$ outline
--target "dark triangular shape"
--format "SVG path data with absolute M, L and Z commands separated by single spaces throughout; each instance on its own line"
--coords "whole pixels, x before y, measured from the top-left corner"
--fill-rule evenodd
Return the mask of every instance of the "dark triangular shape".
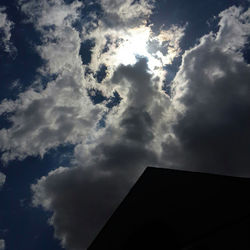
M 153 168 L 149 167 L 145 171 L 107 223 L 89 248 L 89 250 L 129 250 L 140 249 L 144 250 L 149 249 L 155 250 L 160 249 L 214 249 L 219 250 L 224 249 L 231 250 L 250 249 L 250 180 L 246 178 L 232 177 L 165 169 Z

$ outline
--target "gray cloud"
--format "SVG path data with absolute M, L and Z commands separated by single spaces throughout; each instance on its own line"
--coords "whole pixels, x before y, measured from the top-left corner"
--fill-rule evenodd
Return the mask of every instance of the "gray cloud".
M 131 84 L 131 94 L 128 103 L 114 122 L 109 121 L 105 133 L 101 136 L 91 145 L 82 144 L 76 147 L 75 152 L 76 161 L 77 161 L 76 167 L 70 168 L 60 168 L 39 180 L 39 181 L 31 187 L 34 193 L 33 202 L 34 205 L 41 205 L 45 208 L 54 212 L 51 222 L 55 228 L 55 236 L 61 239 L 63 246 L 69 249 L 85 249 L 100 229 L 116 207 L 132 184 L 143 170 L 147 164 L 154 164 L 157 160 L 157 155 L 152 148 L 148 147 L 154 138 L 153 130 L 154 122 L 149 112 L 150 102 L 145 98 L 145 103 L 141 106 L 136 106 L 137 101 L 137 94 L 133 95 L 141 88 L 142 83 L 148 91 L 145 90 L 145 95 L 151 95 L 153 90 L 151 78 L 151 75 L 147 73 L 147 65 L 145 59 L 141 59 L 135 66 L 121 66 L 115 74 L 114 82 L 120 81 L 125 77 Z M 61 192 L 65 192 L 62 197 Z
M 36 193 L 35 197 L 34 204 L 43 204 L 44 208 L 49 210 L 53 210 L 54 212 L 50 222 L 55 227 L 55 236 L 61 240 L 63 246 L 67 248 L 76 250 L 81 249 L 85 249 L 92 239 L 95 234 L 99 231 L 101 227 L 110 215 L 109 211 L 114 209 L 117 203 L 121 198 L 121 192 L 124 182 L 121 183 L 121 179 L 119 176 L 106 172 L 100 173 L 100 169 L 90 169 L 86 170 L 81 167 L 66 169 L 58 169 L 50 174 L 48 177 L 40 179 L 38 183 L 31 188 Z M 63 191 L 64 195 L 61 195 Z
M 6 180 L 6 175 L 0 172 L 0 188 L 2 188 Z
M 250 139 L 249 127 L 250 123 L 249 115 L 250 109 L 250 66 L 244 62 L 240 49 L 246 44 L 250 26 L 249 19 L 249 10 L 245 12 L 240 8 L 233 7 L 221 13 L 220 29 L 217 34 L 209 34 L 201 39 L 200 44 L 185 54 L 182 65 L 175 79 L 174 94 L 174 105 L 178 111 L 176 124 L 173 127 L 173 132 L 177 140 L 174 145 L 168 142 L 163 144 L 166 162 L 169 156 L 168 150 L 173 162 L 181 167 L 204 171 L 225 173 L 235 175 L 249 175 L 249 167 L 250 159 L 249 155 Z M 228 32 L 232 33 L 229 37 Z
M 5 240 L 1 239 L 0 240 L 0 250 L 5 250 Z

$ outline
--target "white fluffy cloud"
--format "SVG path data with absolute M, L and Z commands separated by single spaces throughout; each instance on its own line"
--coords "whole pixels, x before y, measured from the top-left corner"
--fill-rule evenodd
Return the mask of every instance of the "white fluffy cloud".
M 1 159 L 6 162 L 17 158 L 22 159 L 29 155 L 39 155 L 43 156 L 50 148 L 56 147 L 62 144 L 70 143 L 74 144 L 88 138 L 88 135 L 95 132 L 95 127 L 100 117 L 102 110 L 98 105 L 94 106 L 88 98 L 86 91 L 72 74 L 72 72 L 60 75 L 55 81 L 49 83 L 45 89 L 39 93 L 32 89 L 20 94 L 19 99 L 15 101 L 8 101 L 7 108 L 14 107 L 14 109 L 1 110 L 2 112 L 9 111 L 16 113 L 8 119 L 13 123 L 11 127 L 7 129 L 1 129 L 0 134 L 1 140 L 0 147 L 4 152 Z
M 57 0 L 53 1 L 42 1 L 38 4 L 34 0 L 21 5 L 23 10 L 29 17 L 29 21 L 34 23 L 37 28 L 42 32 L 43 44 L 37 48 L 40 55 L 46 63 L 40 70 L 44 75 L 55 74 L 56 76 L 55 80 L 47 83 L 46 88 L 34 86 L 19 95 L 16 101 L 8 100 L 4 100 L 0 105 L 0 114 L 9 114 L 9 120 L 12 125 L 9 129 L 0 129 L 0 147 L 3 152 L 2 159 L 5 162 L 16 159 L 23 159 L 29 155 L 38 155 L 43 156 L 49 149 L 69 143 L 76 144 L 88 139 L 89 135 L 95 133 L 96 126 L 101 117 L 104 108 L 99 105 L 93 105 L 87 94 L 86 85 L 81 60 L 79 55 L 80 43 L 79 33 L 72 27 L 72 23 L 78 17 L 77 10 L 82 5 L 78 2 L 67 5 L 61 1 Z
M 220 29 L 216 37 L 216 44 L 222 51 L 227 53 L 234 52 L 230 55 L 237 55 L 236 51 L 243 48 L 247 41 L 250 31 L 250 24 L 249 19 L 250 13 L 250 9 L 244 11 L 242 7 L 236 7 L 234 6 L 220 13 L 219 17 L 221 18 L 219 23 Z M 240 58 L 242 56 L 239 54 Z
M 9 19 L 6 13 L 5 14 L 6 8 L 2 7 L 0 7 L 0 29 L 1 35 L 0 42 L 2 43 L 4 51 L 11 54 L 15 52 L 16 50 L 11 41 L 11 31 L 14 25 L 15 24 L 11 21 Z
M 55 0 L 51 1 L 44 0 L 40 1 L 29 1 L 25 3 L 20 3 L 22 11 L 28 16 L 28 21 L 34 23 L 36 29 L 42 33 L 43 45 L 36 47 L 41 57 L 47 62 L 44 70 L 44 74 L 56 74 L 66 70 L 74 74 L 77 70 L 76 74 L 81 74 L 81 62 L 79 54 L 79 50 L 81 41 L 78 32 L 71 25 L 80 17 L 79 9 L 83 6 L 81 2 L 75 1 L 69 5 L 65 4 L 63 0 Z
M 35 24 L 37 29 L 42 30 L 46 27 L 54 26 L 59 27 L 71 24 L 79 15 L 78 10 L 83 4 L 79 1 L 75 1 L 71 4 L 65 4 L 63 0 L 53 0 L 49 1 L 45 0 L 42 0 L 38 2 L 33 0 L 30 1 L 20 0 L 19 3 L 23 12 L 27 15 L 29 21 Z

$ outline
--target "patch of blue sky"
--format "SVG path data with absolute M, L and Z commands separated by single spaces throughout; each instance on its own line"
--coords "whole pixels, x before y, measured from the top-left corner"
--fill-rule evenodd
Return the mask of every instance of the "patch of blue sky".
M 6 9 L 7 14 L 9 19 L 14 23 L 13 27 L 11 31 L 11 41 L 16 50 L 14 57 L 0 49 L 0 59 L 1 63 L 0 72 L 0 77 L 1 81 L 0 88 L 0 101 L 5 98 L 10 99 L 15 99 L 18 94 L 33 83 L 37 76 L 37 69 L 42 66 L 44 62 L 36 50 L 36 46 L 41 44 L 41 34 L 35 30 L 33 25 L 29 23 L 24 23 L 25 17 L 19 10 L 17 6 L 13 3 L 9 3 Z M 21 88 L 13 88 L 13 83 L 18 81 Z M 3 1 L 2 6 L 5 6 Z
M 39 157 L 28 157 L 21 162 L 19 161 L 12 161 L 7 168 L 0 164 L 0 171 L 6 174 L 7 178 L 0 194 L 0 237 L 6 240 L 7 249 L 30 250 L 42 250 L 47 249 L 62 250 L 58 240 L 53 237 L 53 228 L 48 225 L 47 220 L 51 217 L 51 213 L 45 211 L 40 208 L 34 209 L 31 204 L 31 195 L 30 185 L 50 171 L 59 167 L 59 166 L 69 166 L 74 147 L 73 145 L 67 144 L 51 150 L 45 155 L 43 159 Z

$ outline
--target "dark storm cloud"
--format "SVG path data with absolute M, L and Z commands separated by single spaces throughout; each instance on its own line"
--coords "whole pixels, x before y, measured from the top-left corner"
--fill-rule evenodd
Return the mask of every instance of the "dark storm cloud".
M 64 248 L 76 250 L 85 249 L 100 229 L 116 207 L 147 164 L 156 162 L 157 158 L 153 150 L 149 149 L 147 146 L 154 138 L 152 129 L 153 125 L 153 121 L 146 109 L 146 102 L 144 106 L 144 111 L 133 105 L 137 101 L 134 95 L 130 101 L 131 105 L 124 109 L 117 125 L 110 125 L 110 136 L 99 141 L 95 146 L 90 149 L 89 156 L 85 154 L 82 159 L 78 159 L 78 166 L 71 168 L 60 168 L 54 171 L 50 172 L 48 176 L 40 179 L 32 188 L 34 195 L 33 205 L 42 205 L 45 209 L 54 211 L 51 222 L 55 229 L 55 236 L 62 240 Z M 141 59 L 138 63 L 133 66 L 121 66 L 117 71 L 116 77 L 125 78 L 129 79 L 134 84 L 131 88 L 139 88 L 143 81 L 145 88 L 150 83 L 150 76 L 147 72 L 147 66 L 145 59 Z M 139 68 L 138 74 L 131 73 Z M 88 157 L 92 157 L 91 161 L 88 161 Z
M 41 205 L 46 209 L 53 211 L 51 222 L 55 229 L 55 236 L 62 240 L 62 245 L 67 249 L 79 250 L 84 249 L 88 246 L 127 192 L 148 162 L 154 162 L 156 157 L 152 151 L 146 149 L 145 145 L 141 139 L 134 131 L 136 124 L 140 124 L 145 119 L 140 117 L 130 122 L 125 118 L 120 127 L 125 129 L 125 133 L 119 137 L 119 140 L 110 143 L 106 142 L 101 143 L 91 150 L 91 154 L 97 157 L 95 162 L 90 166 L 83 164 L 73 168 L 58 169 L 52 172 L 48 176 L 41 179 L 32 187 L 34 194 L 34 205 Z
M 197 97 L 192 94 L 192 102 L 186 105 L 187 110 L 184 115 L 180 115 L 178 119 L 178 124 L 173 127 L 175 133 L 181 145 L 181 152 L 177 157 L 184 160 L 180 162 L 181 167 L 189 166 L 200 170 L 207 171 L 235 174 L 239 173 L 246 174 L 249 172 L 249 145 L 250 147 L 249 127 L 250 123 L 249 118 L 250 105 L 249 107 L 249 86 L 246 86 L 248 93 L 243 94 L 239 92 L 238 88 L 229 88 L 232 86 L 219 86 L 207 90 L 207 103 L 192 103 L 197 101 Z M 235 76 L 228 80 L 239 80 Z M 249 82 L 249 71 L 246 78 Z M 191 97 L 187 94 L 186 98 Z
M 65 248 L 76 250 L 85 249 L 110 215 L 110 211 L 114 209 L 124 193 L 122 190 L 124 187 L 124 181 L 116 175 L 110 174 L 105 172 L 102 174 L 99 169 L 90 169 L 86 170 L 81 167 L 66 169 L 58 169 L 47 177 L 40 180 L 37 185 L 32 188 L 37 195 L 41 194 L 45 197 L 36 196 L 38 204 L 43 200 L 43 205 L 49 209 L 54 211 L 51 223 L 55 229 L 55 236 L 62 240 L 62 243 Z
M 151 75 L 148 71 L 147 58 L 139 58 L 138 62 L 134 66 L 130 65 L 126 66 L 121 65 L 114 74 L 112 79 L 113 83 L 121 85 L 129 85 L 129 90 L 128 97 L 130 105 L 135 106 L 142 109 L 147 106 L 149 106 L 152 100 L 157 92 L 154 85 L 152 83 Z
M 153 126 L 153 121 L 148 112 L 135 108 L 129 108 L 127 111 L 127 115 L 124 115 L 124 118 L 120 123 L 121 126 L 126 128 L 125 133 L 125 137 L 133 141 L 137 141 L 142 143 L 146 143 L 150 142 L 153 138 L 154 136 L 152 130 L 151 130 Z
M 199 73 L 194 76 L 195 78 L 189 86 L 188 91 L 179 101 L 185 105 L 187 109 L 184 115 L 179 115 L 178 124 L 174 126 L 174 132 L 180 141 L 185 154 L 191 157 L 188 164 L 201 168 L 214 171 L 236 172 L 248 173 L 250 160 L 249 154 L 250 144 L 250 119 L 249 115 L 250 111 L 250 71 L 249 66 L 242 62 L 235 62 L 233 66 L 230 61 L 230 57 L 215 50 L 213 57 L 217 62 L 221 62 L 222 66 L 226 68 L 225 75 L 210 83 L 203 79 L 199 79 L 198 75 L 204 72 L 203 64 L 195 64 L 194 67 Z M 209 59 L 207 53 L 203 58 L 207 63 Z M 193 79 L 191 75 L 189 79 Z
M 249 22 L 246 27 L 243 20 L 249 13 L 240 13 L 237 9 L 233 7 L 222 15 L 221 27 L 216 37 L 211 34 L 205 37 L 198 46 L 194 48 L 185 55 L 181 69 L 175 80 L 177 83 L 175 87 L 175 101 L 185 109 L 178 114 L 176 123 L 173 127 L 173 132 L 179 142 L 172 148 L 169 143 L 164 144 L 166 161 L 172 154 L 173 160 L 178 165 L 183 168 L 190 168 L 202 171 L 216 172 L 241 175 L 249 175 L 250 153 L 249 155 L 250 145 L 250 67 L 245 63 L 239 50 L 246 42 L 246 38 L 243 33 L 243 38 L 239 35 L 236 39 L 231 34 L 249 28 Z M 239 30 L 240 25 L 239 18 L 243 24 Z M 168 157 L 168 150 L 171 152 Z M 230 19 L 227 17 L 231 14 Z M 230 31 L 231 36 L 228 36 Z

